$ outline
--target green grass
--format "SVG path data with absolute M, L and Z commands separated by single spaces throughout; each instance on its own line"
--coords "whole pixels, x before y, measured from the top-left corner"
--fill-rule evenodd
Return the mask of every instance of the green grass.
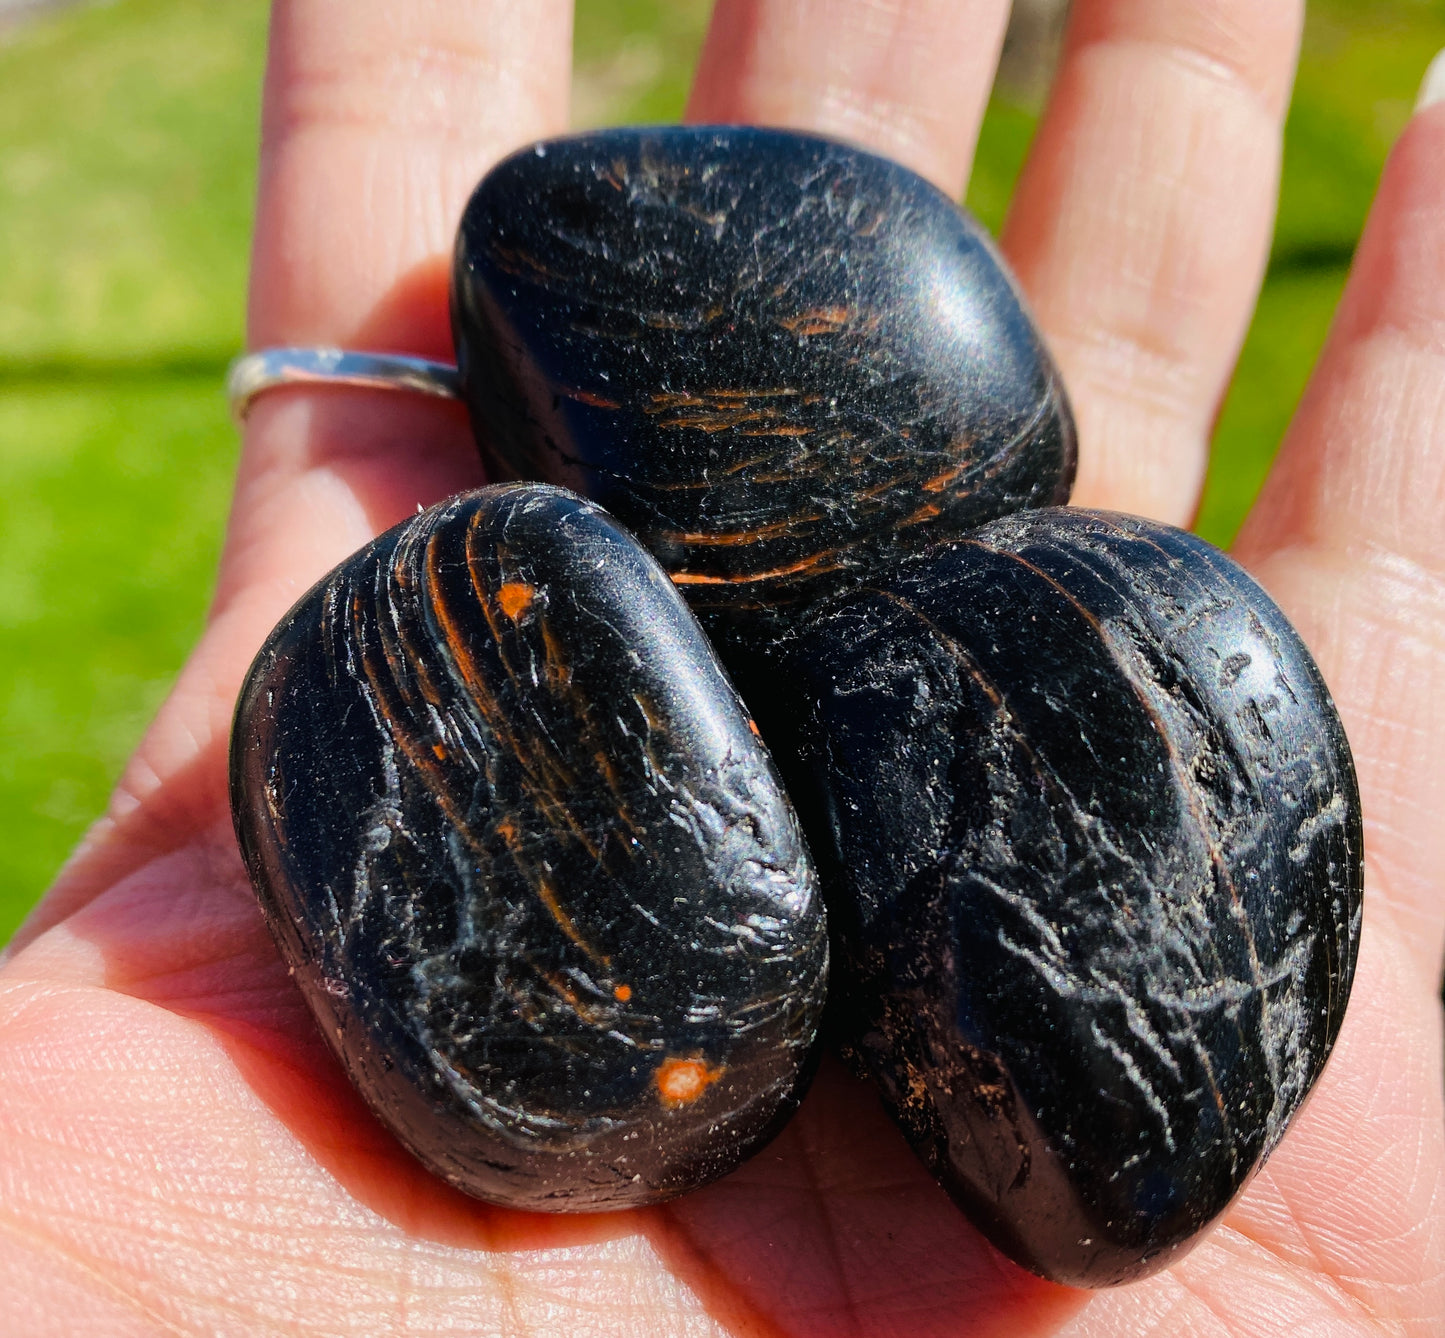
M 107 797 L 115 777 L 200 629 L 214 570 L 237 444 L 219 390 L 224 364 L 240 344 L 266 12 L 260 0 L 124 0 L 112 5 L 71 10 L 27 26 L 0 48 L 0 485 L 0 639 L 6 651 L 0 682 L 0 941 L 8 936 Z
M 212 579 L 237 443 L 219 394 L 223 364 L 240 342 L 266 10 L 262 0 L 120 0 L 39 20 L 0 41 L 0 640 L 0 941 L 9 934 L 103 802 L 116 774 L 199 630 Z M 1387 148 L 1405 121 L 1421 71 L 1445 41 L 1445 13 L 1427 0 L 1315 0 L 1290 130 L 1275 263 L 1221 425 L 1199 529 L 1226 542 L 1253 498 L 1321 342 Z M 666 120 L 678 115 L 707 14 L 702 0 L 579 0 L 577 113 L 582 121 Z M 996 103 L 987 121 L 969 201 L 991 227 L 1000 222 L 1035 124 L 1029 110 Z
M 50 878 L 77 835 L 100 809 L 119 769 L 199 630 L 216 556 L 235 453 L 234 435 L 218 405 L 214 377 L 146 377 L 105 383 L 55 382 L 8 386 L 0 396 L 0 430 L 6 482 L 0 501 L 0 617 L 7 655 L 0 691 L 0 827 L 4 833 L 0 933 L 6 933 Z
M 255 0 L 121 0 L 109 6 L 71 10 L 24 28 L 0 56 L 0 252 L 9 261 L 0 268 L 0 368 L 83 370 L 92 363 L 227 357 L 240 341 L 254 174 L 265 7 Z

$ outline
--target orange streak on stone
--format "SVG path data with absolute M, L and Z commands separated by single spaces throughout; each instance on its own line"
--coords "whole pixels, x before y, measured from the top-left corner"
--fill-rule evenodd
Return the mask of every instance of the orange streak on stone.
M 794 334 L 809 335 L 835 333 L 852 319 L 853 313 L 847 307 L 832 307 L 812 310 L 793 317 L 780 320 L 779 324 Z
M 620 402 L 606 398 L 596 393 L 578 389 L 574 389 L 562 392 L 569 398 L 590 406 L 607 409 L 617 409 L 621 407 Z
M 757 582 L 785 576 L 815 568 L 820 572 L 832 570 L 831 566 L 824 565 L 825 560 L 833 556 L 836 550 L 830 550 L 800 560 L 792 564 L 766 571 L 735 576 L 716 576 L 698 573 L 676 572 L 669 575 L 675 585 L 719 585 Z
M 952 467 L 933 477 L 922 484 L 922 490 L 933 493 L 941 492 L 955 483 L 963 473 L 966 466 L 961 464 Z
M 538 896 L 558 926 L 568 938 L 590 958 L 605 965 L 610 959 L 604 954 L 599 954 L 582 935 L 571 918 L 562 906 L 554 889 L 545 880 L 539 880 L 536 890 Z
M 816 512 L 759 526 L 751 530 L 737 531 L 697 532 L 667 531 L 659 533 L 660 538 L 695 546 L 742 546 L 789 534 L 800 526 L 818 521 L 821 517 Z
M 936 517 L 941 513 L 941 507 L 930 504 L 920 508 L 910 515 L 897 522 L 895 528 L 903 528 L 914 524 L 923 523 Z

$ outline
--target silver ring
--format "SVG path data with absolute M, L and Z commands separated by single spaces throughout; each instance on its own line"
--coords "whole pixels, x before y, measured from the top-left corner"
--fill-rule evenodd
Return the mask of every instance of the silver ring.
M 456 366 L 403 355 L 374 353 L 318 347 L 278 347 L 255 351 L 237 358 L 228 369 L 226 391 L 232 414 L 238 422 L 244 420 L 256 398 L 270 389 L 291 385 L 342 386 L 401 391 L 446 398 L 459 398 L 461 394 L 459 375 Z

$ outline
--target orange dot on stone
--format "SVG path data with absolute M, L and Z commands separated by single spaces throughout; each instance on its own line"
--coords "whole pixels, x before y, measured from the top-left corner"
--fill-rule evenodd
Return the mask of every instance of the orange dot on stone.
M 722 1076 L 725 1066 L 710 1067 L 701 1057 L 666 1059 L 655 1073 L 654 1078 L 662 1104 L 670 1109 L 690 1104 L 698 1099 L 706 1088 Z
M 616 999 L 620 1002 L 626 1003 L 632 998 L 632 988 L 624 983 L 615 987 L 613 992 Z

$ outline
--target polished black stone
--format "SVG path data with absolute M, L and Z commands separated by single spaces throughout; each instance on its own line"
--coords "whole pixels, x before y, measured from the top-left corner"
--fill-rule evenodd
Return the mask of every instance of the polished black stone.
M 462 218 L 454 264 L 453 321 L 459 366 L 478 439 L 495 474 L 559 482 L 604 504 L 662 561 L 715 636 L 756 632 L 777 607 L 809 602 L 896 556 L 1019 508 L 1067 501 L 1074 470 L 1074 429 L 1058 375 L 1001 261 L 981 228 L 930 183 L 890 161 L 812 135 L 748 128 L 659 127 L 598 132 L 539 144 L 507 159 L 480 183 Z
M 773 748 L 798 750 L 789 781 L 821 867 L 835 941 L 833 998 L 855 1059 L 878 1080 L 892 1114 L 935 1175 L 1004 1251 L 1043 1276 L 1085 1287 L 1125 1282 L 1170 1264 L 1225 1208 L 1276 1143 L 1320 1072 L 1340 1025 L 1354 970 L 1361 917 L 1361 813 L 1348 746 L 1323 681 L 1286 618 L 1237 565 L 1199 539 L 1163 525 L 1102 513 L 1047 509 L 1016 514 L 870 581 L 863 590 L 804 619 L 761 725 Z
M 434 1171 L 469 1193 L 519 1207 L 562 1211 L 631 1207 L 671 1196 L 724 1174 L 768 1139 L 795 1106 L 811 1070 L 827 975 L 827 929 L 807 851 L 767 754 L 687 607 L 653 559 L 598 508 L 554 487 L 510 485 L 458 497 L 394 528 L 337 568 L 298 603 L 259 653 L 240 699 L 232 741 L 232 800 L 240 844 L 271 928 L 326 1037 L 375 1113 Z

